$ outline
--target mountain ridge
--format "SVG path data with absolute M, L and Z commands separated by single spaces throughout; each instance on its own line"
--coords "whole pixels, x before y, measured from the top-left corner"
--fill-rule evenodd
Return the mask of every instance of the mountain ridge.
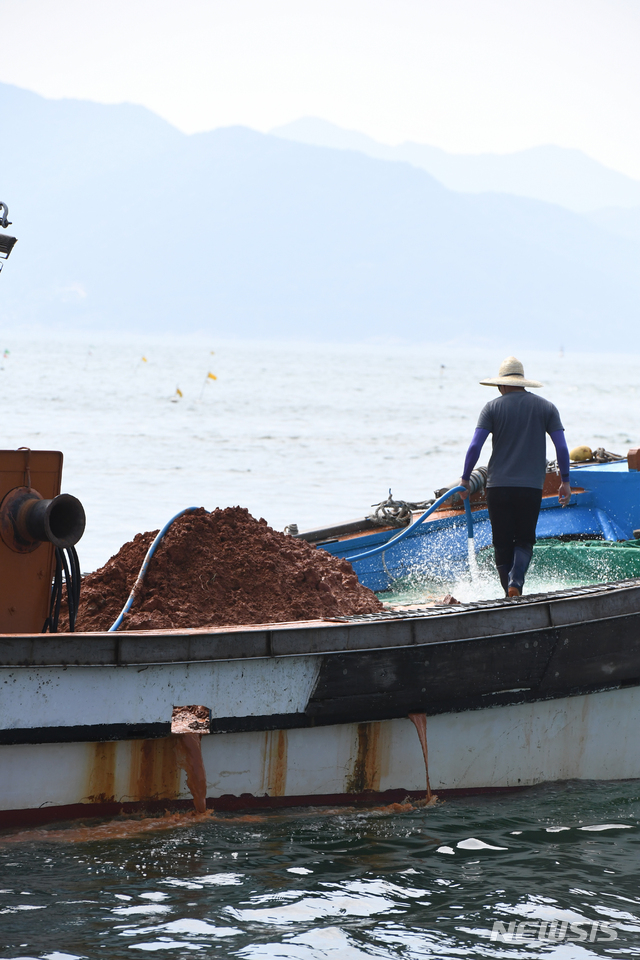
M 374 159 L 357 152 L 310 146 L 237 126 L 186 136 L 143 109 L 69 102 L 43 119 L 51 102 L 23 99 L 19 110 L 4 111 L 6 147 L 0 168 L 1 199 L 8 203 L 19 242 L 0 278 L 2 325 L 43 325 L 52 330 L 198 331 L 225 338 L 335 340 L 396 339 L 444 342 L 456 337 L 507 337 L 525 345 L 578 341 L 581 349 L 600 348 L 606 338 L 640 350 L 640 280 L 636 266 L 640 245 L 558 206 L 503 194 L 472 195 L 452 192 L 423 170 L 409 164 Z M 14 95 L 0 84 L 0 106 Z
M 354 150 L 376 158 L 399 162 L 406 162 L 425 170 L 450 189 L 460 192 L 502 192 L 558 204 L 579 213 L 588 213 L 604 207 L 640 207 L 640 181 L 605 166 L 577 149 L 542 145 L 506 154 L 454 154 L 437 147 L 408 141 L 395 146 L 382 144 L 362 133 L 345 129 L 319 118 L 305 117 L 272 129 L 269 133 L 292 141 L 345 150 Z

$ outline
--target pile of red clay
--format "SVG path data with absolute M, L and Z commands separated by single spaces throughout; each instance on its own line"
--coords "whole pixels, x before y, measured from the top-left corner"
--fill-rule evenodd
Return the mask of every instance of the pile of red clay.
M 234 625 L 315 619 L 374 613 L 384 608 L 373 593 L 359 582 L 351 564 L 305 542 L 271 529 L 264 519 L 255 520 L 245 508 L 235 507 L 206 512 L 203 508 L 175 520 L 151 559 L 143 585 L 121 626 L 120 630 L 182 629 L 213 625 Z M 76 631 L 103 631 L 109 628 L 122 610 L 137 577 L 145 555 L 158 531 L 138 534 L 101 568 L 83 578 Z

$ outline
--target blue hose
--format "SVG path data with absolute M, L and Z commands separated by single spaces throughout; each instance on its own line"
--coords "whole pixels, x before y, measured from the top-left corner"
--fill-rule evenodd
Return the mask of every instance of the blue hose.
M 171 518 L 159 532 L 150 546 L 146 554 L 137 578 L 126 602 L 121 612 L 110 628 L 108 632 L 112 632 L 117 631 L 121 624 L 126 613 L 128 613 L 141 587 L 148 568 L 149 563 L 158 546 L 171 526 L 177 519 L 186 514 L 193 512 L 199 508 L 195 507 L 190 507 L 184 509 Z
M 474 537 L 473 519 L 470 504 L 470 499 L 468 496 L 464 501 L 464 505 L 467 528 L 468 539 L 473 539 Z
M 352 563 L 358 560 L 376 555 L 389 549 L 411 534 L 420 525 L 442 504 L 452 496 L 465 490 L 464 486 L 460 485 L 452 488 L 446 493 L 432 504 L 420 517 L 395 537 L 380 546 L 351 557 L 346 557 L 347 560 Z M 465 512 L 468 508 L 467 521 L 467 530 L 471 529 L 470 537 L 473 537 L 473 528 L 472 519 L 470 522 L 470 505 L 467 509 L 468 497 L 465 501 Z

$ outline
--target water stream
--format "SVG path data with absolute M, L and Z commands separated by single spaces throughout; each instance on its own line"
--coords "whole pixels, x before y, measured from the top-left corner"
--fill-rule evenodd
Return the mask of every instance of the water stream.
M 467 544 L 468 550 L 468 556 L 469 572 L 472 584 L 478 584 L 480 580 L 480 573 L 477 560 L 475 548 L 475 542 L 473 538 L 468 538 Z

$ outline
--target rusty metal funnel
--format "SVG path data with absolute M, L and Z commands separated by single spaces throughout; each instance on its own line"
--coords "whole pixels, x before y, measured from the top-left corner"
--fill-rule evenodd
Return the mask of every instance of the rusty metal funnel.
M 68 548 L 74 546 L 82 537 L 86 524 L 86 518 L 83 506 L 77 498 L 68 494 L 61 494 L 51 499 L 45 499 L 33 488 L 24 486 L 14 488 L 5 497 L 0 506 L 0 535 L 7 546 L 14 551 L 20 553 L 30 553 L 45 540 L 60 548 Z

